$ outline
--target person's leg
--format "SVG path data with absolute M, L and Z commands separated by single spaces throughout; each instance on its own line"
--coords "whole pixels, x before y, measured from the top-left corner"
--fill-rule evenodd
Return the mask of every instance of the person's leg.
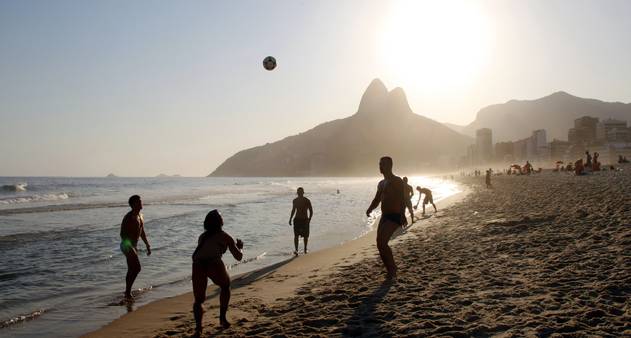
M 435 211 L 436 213 L 437 211 L 437 209 L 434 203 L 432 201 L 432 205 Z
M 209 276 L 213 282 L 221 288 L 220 297 L 220 323 L 224 328 L 228 328 L 231 324 L 227 320 L 226 316 L 228 308 L 231 295 L 230 284 L 230 278 L 227 271 L 225 266 L 221 260 L 217 261 L 219 262 L 214 263 L 211 269 L 211 273 Z
M 141 270 L 141 267 L 137 253 L 135 248 L 131 248 L 125 253 L 127 264 L 128 270 L 126 276 L 126 281 L 125 298 L 133 298 L 131 291 L 134 282 L 137 276 Z
M 388 246 L 388 242 L 393 234 L 400 225 L 394 222 L 388 220 L 384 220 L 378 225 L 377 241 L 377 245 L 380 256 L 387 270 L 388 274 L 388 278 L 395 278 L 397 271 L 396 265 L 390 247 Z
M 308 247 L 307 249 L 308 243 L 308 237 L 303 237 L 304 247 L 304 252 L 305 254 L 308 253 Z
M 422 212 L 423 217 L 425 214 L 425 207 L 426 203 L 424 202 L 423 201 Z
M 202 327 L 203 310 L 202 305 L 204 302 L 206 297 L 207 281 L 207 269 L 202 265 L 198 263 L 193 263 L 192 281 L 193 285 L 194 300 L 193 311 L 196 325 L 195 329 L 197 333 L 201 333 Z
M 295 234 L 294 237 L 294 243 L 295 249 L 294 254 L 298 254 L 299 237 L 299 236 Z

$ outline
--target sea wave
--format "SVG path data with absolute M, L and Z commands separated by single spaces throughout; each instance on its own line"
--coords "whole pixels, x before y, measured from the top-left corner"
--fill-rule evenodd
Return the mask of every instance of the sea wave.
M 36 202 L 55 201 L 67 200 L 67 199 L 71 198 L 71 194 L 67 193 L 52 193 L 50 194 L 39 194 L 24 196 L 15 196 L 3 198 L 0 198 L 0 204 L 5 205 L 17 204 L 26 203 Z
M 43 314 L 43 313 L 47 311 L 45 309 L 41 309 L 25 314 L 19 315 L 9 319 L 0 321 L 0 328 L 4 328 L 17 324 L 27 321 L 35 319 Z
M 5 192 L 23 192 L 27 190 L 28 183 L 17 183 L 15 184 L 2 185 L 0 190 L 4 191 Z

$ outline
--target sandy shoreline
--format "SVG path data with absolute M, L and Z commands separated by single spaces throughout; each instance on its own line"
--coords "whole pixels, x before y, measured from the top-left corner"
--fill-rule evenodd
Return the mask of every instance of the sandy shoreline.
M 537 175 L 493 177 L 493 189 L 484 189 L 484 177 L 460 179 L 470 193 L 445 209 L 438 203 L 439 213 L 425 220 L 391 242 L 399 270 L 398 283 L 383 283 L 384 272 L 374 244 L 374 233 L 341 246 L 314 253 L 248 276 L 235 286 L 229 314 L 234 326 L 227 330 L 220 330 L 217 321 L 217 299 L 212 297 L 207 301 L 204 332 L 206 336 L 240 337 L 245 336 L 378 336 L 523 337 L 610 337 L 631 336 L 631 167 L 621 172 L 605 172 L 579 177 L 563 173 L 546 172 Z M 87 336 L 188 337 L 193 331 L 194 324 L 191 313 L 192 296 L 187 294 L 148 305 Z
M 375 244 L 376 231 L 373 230 L 364 236 L 337 246 L 313 252 L 260 269 L 233 277 L 231 306 L 229 312 L 229 318 L 235 325 L 244 318 L 251 318 L 251 312 L 242 310 L 244 304 L 250 309 L 254 301 L 263 308 L 268 304 L 276 304 L 293 295 L 308 281 L 323 278 L 340 268 L 354 264 L 368 256 L 378 255 Z M 191 310 L 193 301 L 192 291 L 178 296 L 157 300 L 119 318 L 98 330 L 84 335 L 84 337 L 112 337 L 116 336 L 135 337 L 147 337 L 181 335 L 186 336 L 191 334 L 194 323 Z M 205 330 L 206 334 L 213 334 L 220 330 L 217 319 L 218 311 L 218 288 L 209 283 L 204 319 Z M 463 191 L 437 202 L 439 210 L 464 198 L 467 193 Z M 417 222 L 410 229 L 424 226 L 424 222 Z

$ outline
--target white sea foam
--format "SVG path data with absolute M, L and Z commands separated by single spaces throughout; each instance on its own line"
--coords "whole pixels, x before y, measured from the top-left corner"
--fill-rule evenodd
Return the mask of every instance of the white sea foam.
M 66 193 L 58 193 L 56 194 L 35 194 L 35 195 L 12 197 L 0 199 L 0 204 L 5 205 L 25 203 L 35 202 L 52 201 L 58 201 L 70 199 L 70 195 Z
M 17 183 L 15 184 L 2 185 L 2 190 L 8 192 L 23 192 L 27 190 L 28 183 Z

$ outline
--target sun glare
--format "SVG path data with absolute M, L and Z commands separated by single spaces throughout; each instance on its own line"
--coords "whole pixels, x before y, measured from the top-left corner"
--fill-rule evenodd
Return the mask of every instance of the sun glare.
M 381 32 L 378 54 L 390 77 L 404 87 L 435 91 L 448 90 L 471 83 L 480 72 L 489 57 L 489 41 L 490 31 L 488 23 L 480 8 L 472 1 L 401 1 L 395 2 Z

